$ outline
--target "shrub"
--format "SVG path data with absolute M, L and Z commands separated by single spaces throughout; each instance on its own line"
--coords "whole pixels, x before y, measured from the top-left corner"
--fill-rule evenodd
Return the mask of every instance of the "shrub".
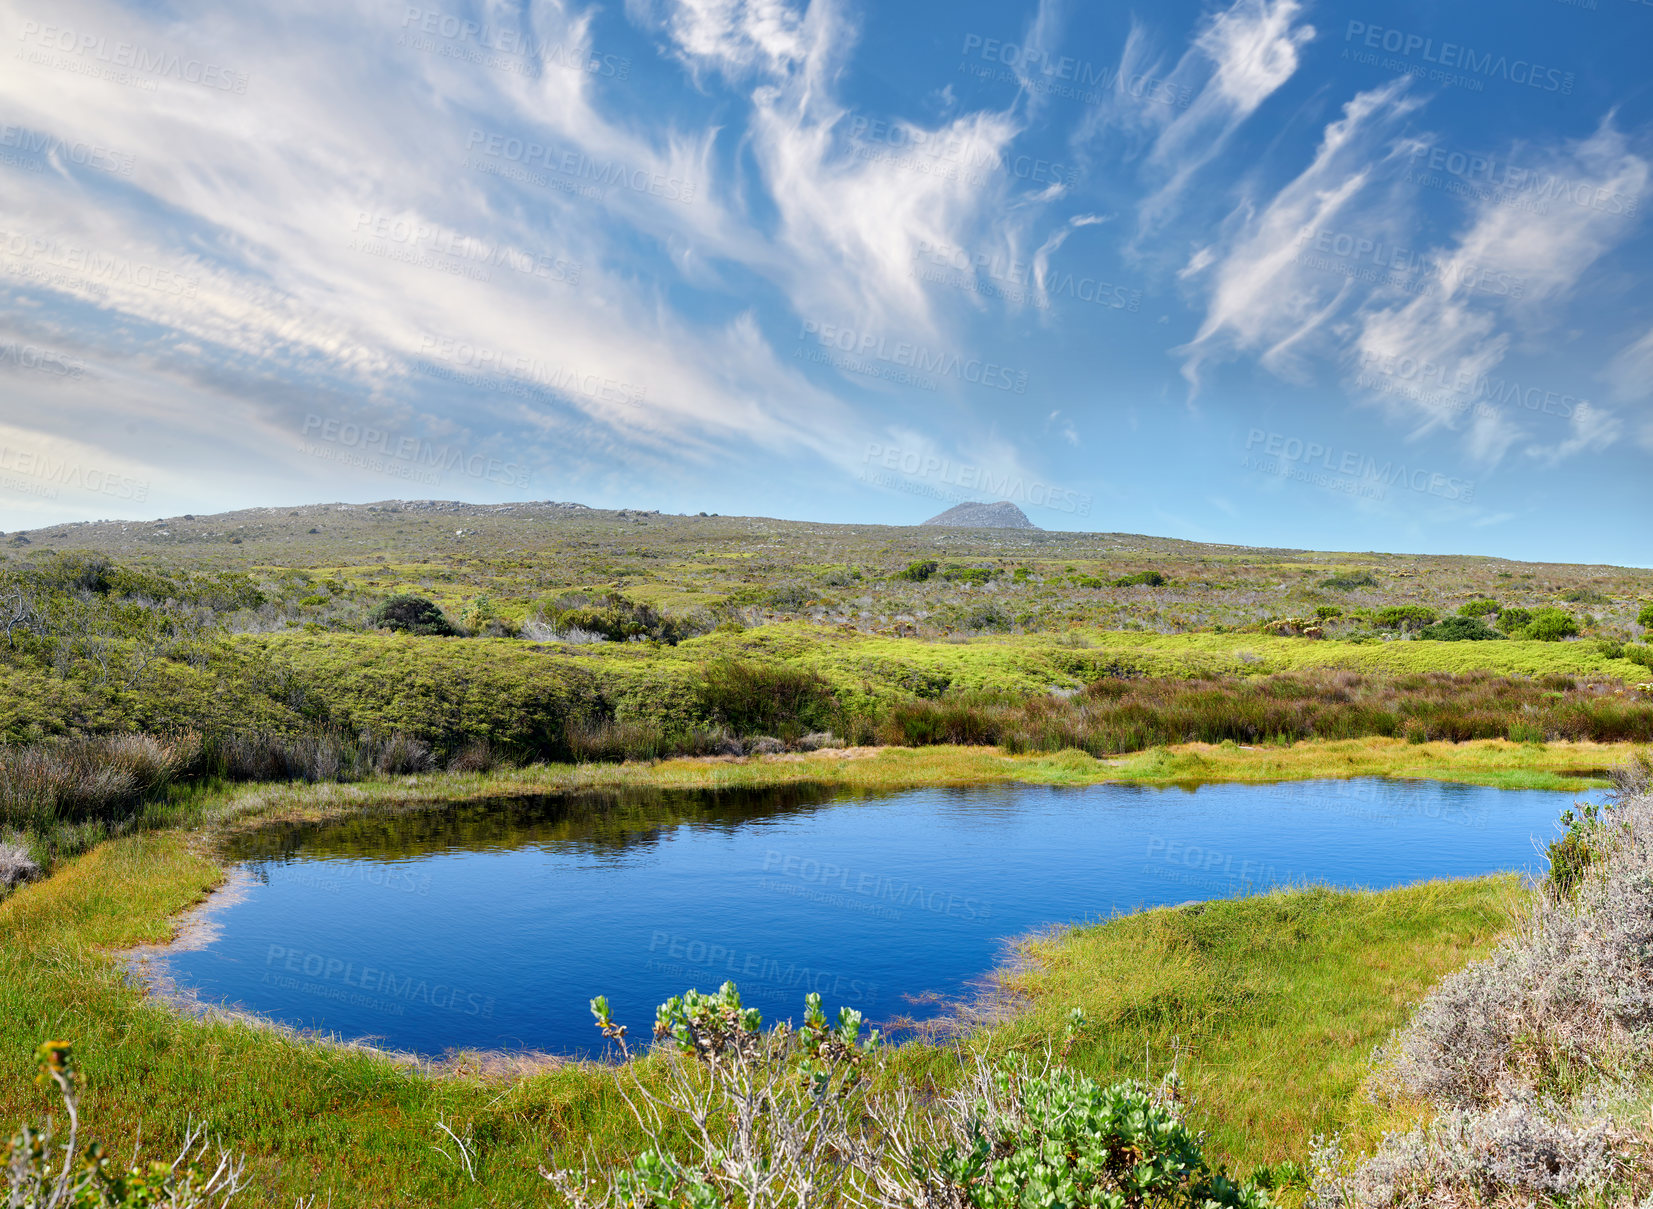
M 1596 588 L 1584 586 L 1568 590 L 1560 594 L 1559 599 L 1571 603 L 1598 604 L 1605 604 L 1610 603 L 1610 598 Z
M 927 580 L 937 572 L 939 565 L 935 560 L 922 560 L 912 562 L 904 569 L 895 573 L 891 578 L 915 582 L 923 582 Z
M 968 567 L 958 564 L 950 564 L 942 573 L 942 578 L 948 581 L 968 583 L 979 586 L 987 584 L 995 577 L 996 572 L 992 568 L 976 567 Z
M 1626 644 L 1622 649 L 1622 657 L 1643 667 L 1653 668 L 1653 649 L 1644 644 Z
M 1315 613 L 1316 617 L 1321 620 L 1329 620 L 1343 616 L 1343 611 L 1341 607 L 1333 605 L 1323 605 L 1316 608 Z
M 434 602 L 419 596 L 408 594 L 398 594 L 388 599 L 378 606 L 370 616 L 370 624 L 378 628 L 400 631 L 419 636 L 455 636 L 458 632 Z
M 830 729 L 838 707 L 830 685 L 818 673 L 797 669 L 784 664 L 760 664 L 723 659 L 706 666 L 699 689 L 702 708 L 708 717 L 739 734 L 767 733 L 794 734 Z
M 1317 1144 L 1316 1175 L 1308 1204 L 1326 1209 L 1411 1205 L 1628 1205 L 1642 1201 L 1647 1176 L 1645 1144 L 1626 1130 L 1604 1090 L 1644 1073 L 1653 1059 L 1653 1031 L 1648 1030 L 1653 977 L 1646 955 L 1653 930 L 1653 760 L 1643 753 L 1614 775 L 1615 788 L 1607 808 L 1562 815 L 1568 833 L 1551 847 L 1550 892 L 1530 897 L 1516 927 L 1491 955 L 1448 977 L 1417 1010 L 1410 1023 L 1377 1053 L 1372 1088 L 1381 1110 L 1408 1106 L 1408 1114 L 1425 1121 L 1408 1132 L 1389 1132 L 1370 1159 L 1351 1165 L 1334 1142 Z
M 1421 629 L 1434 623 L 1437 616 L 1434 610 L 1425 606 L 1408 605 L 1406 606 L 1392 606 L 1379 610 L 1374 614 L 1373 623 L 1382 628 L 1395 629 L 1404 631 Z
M 1497 628 L 1509 634 L 1514 634 L 1530 623 L 1533 615 L 1530 610 L 1519 607 L 1503 608 L 1498 615 Z
M 0 840 L 0 892 L 8 891 L 40 876 L 40 868 L 19 840 L 15 839 Z
M 1645 628 L 1653 628 L 1653 602 L 1649 602 L 1643 604 L 1636 618 L 1637 624 Z
M 1320 581 L 1318 586 L 1322 588 L 1350 591 L 1363 587 L 1377 586 L 1378 581 L 1374 575 L 1367 571 L 1334 574 Z
M 541 614 L 556 633 L 566 641 L 577 641 L 581 636 L 590 635 L 617 642 L 646 638 L 672 645 L 685 636 L 682 625 L 645 603 L 630 600 L 620 593 L 610 592 L 595 601 L 583 594 L 566 594 L 542 607 Z
M 1135 574 L 1126 576 L 1112 581 L 1112 586 L 1117 587 L 1148 586 L 1157 587 L 1164 586 L 1168 581 L 1164 575 L 1156 571 L 1144 571 Z
M 1478 598 L 1467 602 L 1458 609 L 1458 615 L 1465 617 L 1476 618 L 1499 612 L 1499 606 L 1495 600 L 1488 598 Z
M 1503 640 L 1507 637 L 1472 616 L 1453 616 L 1436 624 L 1427 626 L 1419 632 L 1419 638 L 1440 641 L 1462 641 Z
M 894 1209 L 1114 1209 L 1183 1206 L 1265 1208 L 1269 1202 L 1261 1190 L 1209 1170 L 1199 1136 L 1185 1122 L 1174 1079 L 1154 1090 L 1132 1080 L 1104 1086 L 1051 1058 L 977 1059 L 962 1088 L 945 1098 L 887 1079 L 877 1031 L 862 1039 L 860 1014 L 844 1008 L 829 1022 L 818 994 L 808 994 L 802 1025 L 764 1030 L 760 1013 L 743 1005 L 733 982 L 712 995 L 689 992 L 659 1007 L 654 1030 L 665 1090 L 651 1091 L 634 1077 L 633 1090 L 622 1090 L 648 1140 L 641 1154 L 619 1170 L 588 1159 L 583 1169 L 541 1170 L 573 1209 Z M 625 1048 L 625 1028 L 614 1023 L 605 999 L 591 1004 L 602 1034 Z
M 1556 641 L 1575 636 L 1579 633 L 1579 624 L 1572 615 L 1563 610 L 1555 608 L 1542 608 L 1533 613 L 1532 620 L 1520 632 L 1520 637 L 1540 641 Z

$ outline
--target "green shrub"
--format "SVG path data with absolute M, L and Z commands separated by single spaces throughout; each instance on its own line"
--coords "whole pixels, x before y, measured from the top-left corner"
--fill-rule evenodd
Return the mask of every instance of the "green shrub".
M 1643 667 L 1653 668 L 1653 649 L 1646 645 L 1638 644 L 1626 644 L 1622 649 L 1622 657 Z
M 1592 587 L 1585 586 L 1568 590 L 1562 593 L 1558 599 L 1571 603 L 1600 604 L 1610 603 L 1610 598 L 1600 591 Z
M 915 582 L 924 582 L 933 576 L 939 568 L 939 564 L 934 560 L 919 560 L 911 563 L 904 569 L 894 574 L 891 578 Z
M 412 594 L 398 594 L 383 602 L 370 616 L 370 624 L 378 628 L 396 630 L 419 636 L 455 636 L 458 632 L 434 602 Z
M 1579 804 L 1580 813 L 1576 815 L 1572 809 L 1565 810 L 1559 819 L 1566 830 L 1562 837 L 1549 843 L 1547 853 L 1550 867 L 1545 880 L 1546 888 L 1558 898 L 1569 899 L 1573 896 L 1591 864 L 1596 860 L 1607 837 L 1608 830 L 1599 805 L 1587 802 Z
M 1341 607 L 1333 605 L 1323 605 L 1316 608 L 1315 613 L 1316 617 L 1321 620 L 1328 620 L 1340 617 L 1344 614 Z
M 1497 627 L 1506 633 L 1513 634 L 1520 630 L 1531 622 L 1533 616 L 1532 611 L 1519 607 L 1513 607 L 1500 610 L 1497 622 Z
M 1339 573 L 1319 581 L 1318 587 L 1347 591 L 1351 591 L 1358 588 L 1376 586 L 1379 581 L 1369 571 Z
M 723 659 L 706 666 L 699 690 L 702 707 L 707 716 L 738 734 L 797 734 L 831 729 L 837 712 L 837 702 L 827 681 L 816 672 L 798 669 L 784 664 L 762 664 Z
M 686 635 L 681 624 L 645 603 L 633 601 L 618 593 L 610 592 L 595 602 L 582 594 L 571 594 L 560 597 L 541 611 L 547 621 L 557 632 L 565 634 L 576 630 L 618 642 L 636 639 L 649 639 L 673 645 Z
M 1113 587 L 1149 586 L 1156 587 L 1164 586 L 1168 581 L 1164 575 L 1156 571 L 1145 571 L 1119 578 L 1111 582 Z
M 1496 613 L 1500 610 L 1497 602 L 1489 598 L 1478 598 L 1465 603 L 1458 610 L 1459 616 L 1474 618 Z
M 969 583 L 980 586 L 990 582 L 994 577 L 995 573 L 992 569 L 979 567 L 968 567 L 958 564 L 951 564 L 942 573 L 942 577 L 948 581 Z
M 1644 604 L 1638 613 L 1636 618 L 1637 624 L 1645 628 L 1653 628 L 1653 602 L 1649 602 Z
M 1425 606 L 1408 605 L 1406 606 L 1390 606 L 1377 611 L 1373 618 L 1374 624 L 1382 628 L 1402 630 L 1419 630 L 1436 622 L 1437 615 L 1434 610 Z
M 1575 636 L 1579 633 L 1579 624 L 1572 615 L 1563 610 L 1555 608 L 1541 608 L 1534 613 L 1529 624 L 1522 628 L 1520 636 L 1527 639 L 1541 641 L 1556 641 Z
M 1505 636 L 1474 617 L 1466 616 L 1453 616 L 1433 625 L 1426 626 L 1419 633 L 1419 638 L 1440 641 L 1462 641 L 1505 640 Z

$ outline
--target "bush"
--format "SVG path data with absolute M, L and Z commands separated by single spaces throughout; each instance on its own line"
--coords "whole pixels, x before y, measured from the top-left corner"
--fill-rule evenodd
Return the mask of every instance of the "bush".
M 1610 598 L 1599 590 L 1592 587 L 1585 586 L 1568 590 L 1562 593 L 1558 599 L 1571 603 L 1598 604 L 1605 604 L 1610 603 Z
M 1636 618 L 1637 624 L 1645 628 L 1653 628 L 1653 602 L 1649 602 L 1644 604 L 1638 613 Z
M 1653 800 L 1647 797 L 1653 762 L 1644 752 L 1615 773 L 1610 805 L 1562 815 L 1567 834 L 1550 847 L 1549 892 L 1528 898 L 1524 917 L 1491 955 L 1448 977 L 1376 1057 L 1372 1090 L 1380 1111 L 1404 1107 L 1426 1123 L 1386 1135 L 1373 1157 L 1351 1165 L 1335 1142 L 1317 1144 L 1315 1183 L 1308 1203 L 1326 1209 L 1358 1209 L 1412 1205 L 1627 1205 L 1642 1202 L 1648 1175 L 1645 1145 L 1626 1128 L 1605 1090 L 1645 1075 L 1653 1056 L 1648 1004 L 1653 1003 L 1653 967 L 1645 960 L 1653 923 Z
M 1542 608 L 1533 613 L 1531 621 L 1521 629 L 1519 637 L 1540 641 L 1556 641 L 1575 636 L 1580 632 L 1577 620 L 1564 610 L 1553 608 Z
M 1168 581 L 1164 575 L 1156 571 L 1146 571 L 1112 580 L 1112 586 L 1117 587 L 1148 586 L 1157 587 L 1164 586 Z
M 705 715 L 739 734 L 772 733 L 796 735 L 830 729 L 837 713 L 837 702 L 827 681 L 818 674 L 781 664 L 759 664 L 723 659 L 707 666 L 698 690 Z
M 26 847 L 15 839 L 0 840 L 0 892 L 5 892 L 39 877 L 41 871 Z
M 1320 581 L 1318 586 L 1322 588 L 1350 591 L 1363 587 L 1377 586 L 1378 580 L 1369 571 L 1335 574 Z
M 434 602 L 412 594 L 398 594 L 383 602 L 370 616 L 370 623 L 373 627 L 405 632 L 417 636 L 455 636 L 458 632 Z
M 1436 624 L 1427 626 L 1419 632 L 1419 637 L 1426 640 L 1447 641 L 1464 641 L 1503 640 L 1507 637 L 1472 616 L 1454 616 Z
M 1458 615 L 1465 617 L 1476 618 L 1499 612 L 1499 606 L 1495 600 L 1488 598 L 1478 598 L 1468 602 L 1458 608 Z
M 654 1030 L 664 1090 L 645 1089 L 630 1066 L 634 1090 L 621 1089 L 648 1139 L 644 1150 L 626 1167 L 602 1166 L 589 1158 L 583 1169 L 541 1170 L 572 1209 L 1062 1209 L 1114 1209 L 1183 1206 L 1264 1208 L 1267 1195 L 1208 1169 L 1198 1134 L 1186 1125 L 1174 1078 L 1155 1090 L 1132 1080 L 1105 1087 L 1050 1058 L 977 1059 L 961 1090 L 945 1097 L 887 1079 L 878 1033 L 862 1038 L 860 1013 L 844 1008 L 829 1022 L 818 994 L 807 995 L 802 1024 L 764 1029 L 760 1012 L 742 1005 L 735 983 L 727 982 L 713 995 L 691 991 L 659 1007 Z M 630 1052 L 604 998 L 591 1005 L 602 1034 Z
M 948 581 L 968 583 L 978 586 L 985 585 L 995 577 L 996 573 L 995 569 L 980 567 L 967 567 L 960 564 L 950 564 L 942 573 L 942 578 Z
M 1329 620 L 1343 616 L 1343 611 L 1341 607 L 1333 605 L 1325 605 L 1316 607 L 1315 614 L 1318 620 Z
M 1437 617 L 1434 610 L 1425 606 L 1410 605 L 1387 607 L 1376 612 L 1373 617 L 1373 624 L 1382 628 L 1395 629 L 1404 631 L 1421 629 L 1434 623 Z
M 600 636 L 603 640 L 620 642 L 638 639 L 650 639 L 668 644 L 675 644 L 687 635 L 682 625 L 645 603 L 632 601 L 619 593 L 611 592 L 594 601 L 583 594 L 566 594 L 542 607 L 540 613 L 557 634 L 568 640 L 576 640 L 585 635 Z
M 919 560 L 911 563 L 904 569 L 895 573 L 891 578 L 915 582 L 923 582 L 927 580 L 937 572 L 939 565 L 935 560 Z

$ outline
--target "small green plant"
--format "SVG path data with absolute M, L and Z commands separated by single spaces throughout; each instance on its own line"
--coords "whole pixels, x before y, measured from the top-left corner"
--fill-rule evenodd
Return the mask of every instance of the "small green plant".
M 1498 616 L 1497 627 L 1506 633 L 1514 635 L 1530 623 L 1533 616 L 1532 611 L 1521 607 L 1509 607 L 1501 610 Z
M 1315 611 L 1316 617 L 1321 620 L 1329 620 L 1341 617 L 1343 614 L 1343 608 L 1333 605 L 1323 605 L 1317 607 Z
M 924 582 L 931 578 L 939 570 L 939 564 L 934 560 L 919 560 L 910 563 L 902 570 L 895 573 L 891 578 L 915 582 Z
M 1467 602 L 1458 609 L 1458 615 L 1465 617 L 1476 618 L 1499 613 L 1499 604 L 1491 598 L 1477 598 Z
M 1558 898 L 1570 899 L 1599 855 L 1607 832 L 1606 820 L 1598 803 L 1578 803 L 1579 811 L 1565 810 L 1560 817 L 1560 824 L 1566 829 L 1562 837 L 1549 843 L 1547 853 L 1550 867 L 1545 880 L 1546 888 Z
M 1637 624 L 1645 628 L 1653 629 L 1653 602 L 1648 602 L 1643 604 L 1636 618 Z

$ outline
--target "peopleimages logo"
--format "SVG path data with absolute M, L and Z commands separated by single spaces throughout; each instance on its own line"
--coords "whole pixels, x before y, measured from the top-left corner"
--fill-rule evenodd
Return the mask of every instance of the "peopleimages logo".
M 857 358 L 868 358 L 922 375 L 944 377 L 1019 394 L 1026 393 L 1028 373 L 977 358 L 967 358 L 955 352 L 933 350 L 907 340 L 892 340 L 882 334 L 858 331 L 844 326 L 807 320 L 802 323 L 798 337 L 800 341 L 812 340 L 825 348 Z
M 581 151 L 564 149 L 512 136 L 472 129 L 467 136 L 467 150 L 495 160 L 529 169 L 536 167 L 604 187 L 614 185 L 666 200 L 688 204 L 694 200 L 695 187 L 692 182 L 647 169 L 637 168 L 618 161 L 594 159 Z
M 1492 52 L 1479 52 L 1473 47 L 1451 42 L 1436 43 L 1434 38 L 1351 19 L 1346 29 L 1345 43 L 1357 42 L 1365 50 L 1378 51 L 1435 65 L 1445 71 L 1466 73 L 1490 79 L 1497 79 L 1563 95 L 1572 95 L 1575 73 Z M 1351 57 L 1347 45 L 1343 57 Z
M 267 951 L 265 983 L 283 980 L 278 984 L 324 994 L 333 989 L 365 991 L 397 1004 L 421 1004 L 430 1008 L 492 1018 L 496 999 L 444 982 L 436 982 L 410 975 L 399 975 L 391 970 L 282 945 L 271 944 Z M 282 978 L 286 974 L 297 975 L 312 981 L 306 985 Z
M 486 479 L 508 486 L 527 486 L 530 472 L 527 466 L 446 444 L 437 444 L 416 436 L 398 434 L 366 425 L 311 414 L 305 418 L 301 436 L 328 442 L 363 455 L 392 459 L 437 472 L 459 471 L 473 477 Z
M 1305 475 L 1317 472 L 1343 476 L 1350 482 L 1369 485 L 1396 486 L 1454 501 L 1471 502 L 1474 491 L 1474 482 L 1387 460 L 1381 463 L 1369 455 L 1351 451 L 1340 451 L 1334 446 L 1253 428 L 1249 432 L 1245 447 L 1248 454 L 1260 446 L 1263 454 L 1279 461 L 1273 464 L 1263 463 L 1247 467 L 1302 480 Z
M 26 20 L 19 34 L 20 40 L 46 51 L 86 58 L 113 68 L 127 69 L 148 75 L 201 86 L 217 91 L 245 94 L 249 81 L 248 74 L 166 50 L 158 50 L 122 41 L 112 41 L 100 34 L 77 31 L 73 28 Z

